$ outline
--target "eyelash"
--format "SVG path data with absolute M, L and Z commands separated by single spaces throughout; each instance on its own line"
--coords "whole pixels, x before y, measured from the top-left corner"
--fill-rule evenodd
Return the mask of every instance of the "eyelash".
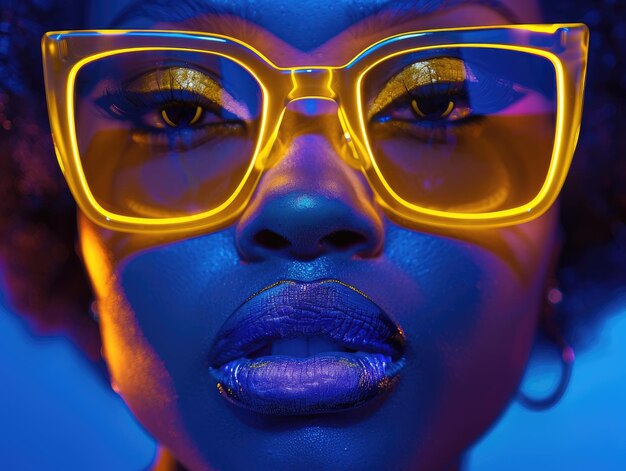
M 516 88 L 514 83 L 486 73 L 479 73 L 480 79 L 466 79 L 462 81 L 437 82 L 412 88 L 410 83 L 403 83 L 405 92 L 373 117 L 372 122 L 385 126 L 391 126 L 406 135 L 426 143 L 448 143 L 450 139 L 456 139 L 468 132 L 475 133 L 482 125 L 482 121 L 492 115 L 505 109 L 522 98 L 526 94 Z M 472 78 L 477 74 L 471 72 Z
M 120 87 L 113 89 L 108 89 L 95 102 L 109 117 L 122 122 L 130 122 L 133 128 L 132 133 L 140 141 L 153 146 L 171 149 L 189 149 L 237 130 L 245 129 L 245 123 L 227 111 L 201 95 L 188 90 L 168 89 L 160 88 L 152 92 L 144 93 L 134 92 Z M 177 106 L 195 108 L 199 107 L 202 111 L 198 123 L 173 127 L 167 124 L 161 116 L 162 109 Z M 151 113 L 158 113 L 157 119 L 162 126 L 153 126 L 143 120 Z
M 151 126 L 146 126 L 141 123 L 139 118 L 150 112 L 162 109 L 168 106 L 177 105 L 202 108 L 204 112 L 210 112 L 218 116 L 223 110 L 217 108 L 215 104 L 196 93 L 185 90 L 159 89 L 153 92 L 144 93 L 132 92 L 121 87 L 114 89 L 108 89 L 104 92 L 103 96 L 96 100 L 96 104 L 115 119 L 132 121 L 138 128 L 151 132 L 162 132 L 162 130 Z
M 409 84 L 404 84 L 406 92 L 380 112 L 373 119 L 378 122 L 399 121 L 422 127 L 443 127 L 460 125 L 470 120 L 475 120 L 500 111 L 520 99 L 525 94 L 514 89 L 513 84 L 507 81 L 495 79 L 493 80 L 485 79 L 477 82 L 446 82 L 411 88 Z M 393 112 L 411 105 L 414 100 L 418 103 L 426 98 L 438 98 L 447 96 L 457 109 L 459 102 L 470 110 L 468 114 L 460 119 L 452 120 L 446 119 L 448 115 L 441 119 L 433 119 L 417 116 L 415 112 L 411 111 L 414 117 L 410 119 L 392 118 Z M 431 88 L 430 92 L 423 93 L 427 88 Z M 479 107 L 475 106 L 472 101 L 478 102 Z M 470 96 L 475 99 L 470 101 Z

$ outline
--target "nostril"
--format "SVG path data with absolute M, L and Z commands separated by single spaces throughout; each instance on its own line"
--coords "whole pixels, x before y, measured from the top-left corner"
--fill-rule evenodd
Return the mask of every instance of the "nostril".
M 320 242 L 324 246 L 329 246 L 339 250 L 343 250 L 366 243 L 366 237 L 356 232 L 348 230 L 338 230 L 322 238 Z
M 259 231 L 254 237 L 254 241 L 261 246 L 272 249 L 280 249 L 285 248 L 291 245 L 291 244 L 286 238 L 275 232 L 267 229 Z

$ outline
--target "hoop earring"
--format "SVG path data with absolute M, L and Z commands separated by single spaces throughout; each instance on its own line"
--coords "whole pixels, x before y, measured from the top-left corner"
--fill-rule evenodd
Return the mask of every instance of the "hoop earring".
M 547 290 L 546 296 L 548 303 L 548 307 L 545 314 L 541 319 L 540 326 L 554 345 L 558 347 L 560 351 L 560 364 L 561 368 L 559 381 L 555 389 L 550 394 L 545 397 L 538 398 L 529 396 L 520 389 L 517 396 L 518 402 L 527 409 L 535 411 L 543 411 L 551 408 L 559 402 L 568 387 L 571 377 L 575 355 L 574 349 L 564 340 L 560 330 L 554 321 L 554 315 L 555 305 L 562 301 L 562 294 L 557 285 L 554 285 Z
M 527 409 L 535 411 L 543 411 L 549 409 L 558 403 L 562 397 L 568 386 L 570 381 L 575 357 L 575 352 L 570 346 L 566 345 L 561 349 L 560 359 L 561 371 L 559 381 L 554 391 L 545 397 L 539 398 L 529 396 L 519 389 L 517 398 L 518 402 Z

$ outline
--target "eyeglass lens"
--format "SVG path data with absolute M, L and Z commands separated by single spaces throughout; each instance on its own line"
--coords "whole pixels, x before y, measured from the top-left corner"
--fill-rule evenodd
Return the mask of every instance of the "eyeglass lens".
M 231 196 L 242 180 L 251 162 L 259 130 L 262 99 L 261 89 L 249 72 L 232 60 L 215 54 L 177 51 L 144 51 L 115 54 L 89 63 L 78 72 L 75 90 L 76 132 L 82 167 L 89 187 L 94 197 L 103 208 L 116 214 L 147 218 L 163 218 L 198 214 L 217 207 Z
M 404 53 L 382 62 L 367 72 L 362 85 L 363 109 L 367 110 L 366 120 L 372 153 L 381 174 L 391 189 L 406 202 L 422 207 L 442 211 L 466 213 L 481 213 L 508 209 L 525 205 L 538 195 L 548 174 L 555 138 L 557 101 L 555 68 L 547 58 L 525 52 L 483 47 L 460 47 Z

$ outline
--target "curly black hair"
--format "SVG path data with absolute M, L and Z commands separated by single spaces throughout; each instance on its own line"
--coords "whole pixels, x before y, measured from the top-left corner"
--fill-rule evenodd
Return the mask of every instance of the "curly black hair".
M 65 332 L 94 360 L 99 357 L 99 340 L 97 328 L 87 314 L 91 296 L 85 272 L 74 248 L 76 235 L 76 209 L 55 159 L 47 119 L 39 43 L 42 35 L 50 24 L 59 29 L 81 28 L 84 16 L 80 2 L 63 3 L 55 1 L 36 0 L 32 1 L 5 1 L 0 13 L 0 198 L 0 267 L 7 299 L 19 313 L 27 317 L 38 332 L 52 333 Z
M 63 3 L 52 0 L 12 1 L 7 4 L 0 13 L 0 244 L 0 259 L 7 297 L 15 309 L 29 319 L 39 332 L 66 332 L 94 359 L 98 358 L 100 343 L 97 326 L 88 315 L 91 295 L 84 269 L 74 248 L 76 237 L 76 208 L 56 163 L 47 121 L 38 41 L 48 27 L 74 29 L 81 28 L 84 16 L 80 2 Z M 555 311 L 555 318 L 567 339 L 579 348 L 594 338 L 589 334 L 600 319 L 601 306 L 626 287 L 626 124 L 623 112 L 626 106 L 626 5 L 615 0 L 560 0 L 545 3 L 546 22 L 585 22 L 591 29 L 590 60 L 587 91 L 581 137 L 571 172 L 562 194 L 562 225 L 565 237 L 557 276 L 564 298 Z

